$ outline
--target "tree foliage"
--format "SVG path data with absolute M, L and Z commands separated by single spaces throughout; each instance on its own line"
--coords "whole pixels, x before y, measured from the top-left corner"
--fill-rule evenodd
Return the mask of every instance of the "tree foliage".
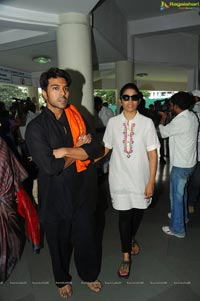
M 98 90 L 98 89 L 94 91 L 94 95 L 97 96 L 101 97 L 103 101 L 104 102 L 108 102 L 108 104 L 116 104 L 116 91 L 114 90 Z
M 150 94 L 150 92 L 146 90 L 141 90 L 142 93 L 144 98 L 149 98 Z
M 27 99 L 28 93 L 26 88 L 22 89 L 16 86 L 10 85 L 0 84 L 0 101 L 4 102 L 7 108 L 12 104 L 13 99 L 17 98 L 18 99 Z

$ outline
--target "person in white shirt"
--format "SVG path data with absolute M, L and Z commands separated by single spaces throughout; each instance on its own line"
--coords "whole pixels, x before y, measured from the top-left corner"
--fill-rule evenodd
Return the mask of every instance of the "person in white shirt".
M 104 126 L 106 127 L 109 119 L 112 117 L 114 117 L 114 114 L 111 108 L 110 108 L 105 104 L 109 104 L 105 102 L 102 105 L 101 110 L 99 112 L 99 117 L 101 120 Z
M 105 148 L 105 156 L 112 150 L 109 168 L 109 184 L 113 208 L 119 212 L 119 229 L 121 242 L 122 258 L 122 262 L 118 270 L 118 276 L 128 278 L 131 266 L 131 259 L 130 254 L 135 255 L 139 253 L 139 246 L 135 240 L 135 236 L 141 222 L 144 210 L 151 204 L 151 200 L 154 192 L 155 177 L 157 168 L 157 149 L 160 146 L 155 127 L 151 119 L 140 114 L 137 109 L 140 102 L 140 91 L 134 83 L 128 83 L 121 88 L 120 93 L 120 101 L 123 108 L 122 113 L 109 119 L 104 136 L 103 140 Z
M 99 143 L 102 143 L 104 133 L 108 122 L 110 118 L 114 116 L 114 114 L 111 108 L 108 107 L 108 103 L 102 101 L 101 97 L 97 96 L 94 97 L 95 111 L 95 122 L 96 136 Z M 96 164 L 99 176 L 100 175 L 105 174 L 107 174 L 109 170 L 109 163 L 110 155 L 107 155 L 97 166 Z
M 194 96 L 195 103 L 193 109 L 194 112 L 199 113 L 200 113 L 200 91 L 198 90 L 194 90 L 190 93 Z
M 166 118 L 166 113 L 160 112 L 162 117 L 160 122 L 159 129 L 162 137 L 165 138 L 169 137 L 170 165 L 170 204 L 171 208 L 170 221 L 170 226 L 163 226 L 162 229 L 165 234 L 175 236 L 179 238 L 185 238 L 185 224 L 188 220 L 188 216 L 186 188 L 189 179 L 195 168 L 197 157 L 197 152 L 196 148 L 197 144 L 198 125 L 198 119 L 194 112 L 187 110 L 191 107 L 193 99 L 188 92 L 178 92 L 171 97 L 170 102 L 170 110 L 175 113 L 175 116 L 170 123 L 164 126 Z
M 27 126 L 34 118 L 38 116 L 39 113 L 36 113 L 36 107 L 34 103 L 30 102 L 29 101 L 27 108 L 26 118 L 25 125 L 19 127 L 22 140 L 25 140 L 25 134 Z

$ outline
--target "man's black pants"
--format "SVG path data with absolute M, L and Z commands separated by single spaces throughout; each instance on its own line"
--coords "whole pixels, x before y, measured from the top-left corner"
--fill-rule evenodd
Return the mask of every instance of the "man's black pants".
M 70 260 L 73 246 L 74 252 L 74 258 L 77 271 L 83 282 L 91 282 L 96 280 L 100 271 L 100 258 L 97 258 L 96 239 L 94 213 L 84 208 L 80 208 L 71 216 L 73 217 L 53 223 L 44 223 L 43 225 L 47 240 L 51 257 L 53 270 L 57 287 L 62 287 L 71 281 L 72 278 L 69 272 Z

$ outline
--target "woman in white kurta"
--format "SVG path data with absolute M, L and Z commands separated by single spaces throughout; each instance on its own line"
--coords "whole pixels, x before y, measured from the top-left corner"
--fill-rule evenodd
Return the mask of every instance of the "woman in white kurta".
M 155 178 L 157 166 L 157 150 L 159 143 L 156 131 L 152 120 L 140 114 L 137 110 L 140 101 L 139 96 L 140 92 L 135 84 L 130 83 L 121 88 L 120 95 L 120 99 L 123 110 L 121 114 L 110 119 L 106 128 L 105 134 L 103 139 L 105 147 L 105 154 L 112 150 L 109 167 L 109 183 L 112 202 L 114 209 L 119 210 L 119 227 L 122 249 L 123 260 L 119 268 L 118 273 L 120 277 L 128 277 L 130 272 L 131 260 L 130 254 L 139 253 L 139 247 L 136 241 L 132 242 L 142 218 L 143 212 L 150 204 L 154 189 Z

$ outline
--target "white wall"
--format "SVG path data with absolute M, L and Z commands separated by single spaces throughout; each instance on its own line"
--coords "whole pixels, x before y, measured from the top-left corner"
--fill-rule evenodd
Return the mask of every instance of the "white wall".
M 174 64 L 178 66 L 191 67 L 195 66 L 198 61 L 198 36 L 193 34 L 174 33 L 168 34 L 157 35 L 146 37 L 135 38 L 134 60 L 138 61 Z
M 138 84 L 139 89 L 143 90 L 160 91 L 187 91 L 187 83 L 183 83 L 177 82 L 176 83 L 172 82 L 161 82 L 155 81 L 157 82 L 151 81 L 139 80 L 141 81 L 137 81 L 137 86 Z

